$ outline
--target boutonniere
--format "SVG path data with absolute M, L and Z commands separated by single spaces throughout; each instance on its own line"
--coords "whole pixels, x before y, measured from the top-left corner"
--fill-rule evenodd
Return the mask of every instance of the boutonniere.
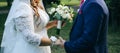
M 82 10 L 80 8 L 76 11 L 80 14 L 82 14 Z
M 79 10 L 79 14 L 82 14 L 82 10 Z
M 81 10 L 82 5 L 86 2 L 86 0 L 82 0 L 80 6 L 78 13 L 81 14 L 82 14 L 82 8 Z

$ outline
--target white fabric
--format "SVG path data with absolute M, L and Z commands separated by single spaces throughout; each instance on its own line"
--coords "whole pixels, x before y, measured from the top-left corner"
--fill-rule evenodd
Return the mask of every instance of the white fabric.
M 21 3 L 27 3 L 25 4 L 30 5 L 30 0 L 14 0 L 12 4 L 11 8 L 6 21 L 5 24 L 6 25 L 10 22 L 11 22 L 12 19 L 17 17 L 14 17 L 14 14 L 16 14 L 16 11 L 21 8 L 20 5 L 21 7 Z
M 30 0 L 14 0 L 10 11 L 6 21 L 5 26 L 3 37 L 1 47 L 4 47 L 4 53 L 51 53 L 50 46 L 39 46 L 41 38 L 44 36 L 48 37 L 46 28 L 45 27 L 49 20 L 49 17 L 46 12 L 40 9 L 38 10 L 40 15 L 40 25 L 37 27 L 36 28 L 35 19 L 33 17 L 33 13 L 34 15 L 32 8 L 30 6 Z
M 40 4 L 43 8 L 45 11 L 44 3 L 43 5 L 43 0 L 40 0 Z

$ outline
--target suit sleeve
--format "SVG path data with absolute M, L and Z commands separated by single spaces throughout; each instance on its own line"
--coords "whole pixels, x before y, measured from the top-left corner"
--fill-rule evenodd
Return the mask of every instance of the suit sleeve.
M 72 42 L 68 41 L 70 42 L 65 42 L 64 46 L 67 53 L 68 52 L 72 52 L 70 53 L 75 52 L 73 53 L 77 52 L 81 51 L 81 52 L 91 48 L 95 45 L 96 42 L 98 37 L 99 37 L 99 30 L 100 32 L 99 28 L 100 29 L 103 18 L 102 19 L 103 14 L 102 16 L 103 12 L 102 8 L 99 4 L 95 3 L 92 3 L 90 4 L 86 7 L 84 13 L 83 11 L 84 21 L 84 29 L 82 34 L 80 38 L 75 41 Z

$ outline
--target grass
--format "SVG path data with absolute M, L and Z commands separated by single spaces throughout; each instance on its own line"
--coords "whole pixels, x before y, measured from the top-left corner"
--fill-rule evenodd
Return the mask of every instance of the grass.
M 69 33 L 71 29 L 72 25 L 72 23 L 66 23 L 66 27 L 65 25 L 61 30 L 60 36 L 67 40 L 68 40 L 69 36 Z M 64 48 L 62 48 L 58 46 L 53 46 L 52 48 L 51 46 L 52 52 L 53 53 L 65 53 L 65 52 Z M 48 30 L 48 32 L 49 36 L 54 35 L 55 35 L 56 31 L 56 28 L 55 28 Z
M 120 28 L 119 26 L 118 31 L 114 32 L 113 32 L 111 27 L 109 27 L 108 38 L 108 47 L 109 53 L 120 53 Z
M 108 53 L 119 53 L 120 51 L 120 35 L 119 37 L 120 33 L 120 29 L 118 32 L 112 32 L 111 27 L 109 27 L 108 38 Z M 64 39 L 68 40 L 70 30 L 72 26 L 72 24 L 68 23 L 67 24 L 61 31 L 61 35 Z M 52 53 L 65 53 L 64 49 L 56 46 L 52 47 Z M 55 33 L 55 29 L 52 29 L 48 31 L 48 34 L 52 35 L 50 34 L 54 35 Z
M 72 1 L 66 0 L 61 0 L 62 5 L 63 4 L 70 5 L 74 5 L 79 6 L 80 2 L 80 0 L 70 0 Z
M 0 2 L 5 2 L 7 0 L 0 0 Z
M 7 6 L 7 2 L 0 2 L 0 7 L 2 7 Z

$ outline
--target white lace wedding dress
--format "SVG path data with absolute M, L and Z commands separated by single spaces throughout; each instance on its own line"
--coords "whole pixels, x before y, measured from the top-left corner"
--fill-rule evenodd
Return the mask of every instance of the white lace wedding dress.
M 1 47 L 4 47 L 4 53 L 51 53 L 51 51 L 50 46 L 39 46 L 41 42 L 41 38 L 44 36 L 48 37 L 47 33 L 47 29 L 45 27 L 47 24 L 49 20 L 49 16 L 47 14 L 44 10 L 38 9 L 40 15 L 39 20 L 41 21 L 35 22 L 36 19 L 34 19 L 34 13 L 30 6 L 26 4 L 22 3 L 21 4 L 19 7 L 20 7 L 20 11 L 18 8 L 18 10 L 15 14 L 14 17 L 16 18 L 10 19 L 13 21 L 7 22 L 9 23 L 5 25 L 6 28 L 5 29 L 3 38 Z M 36 25 L 40 24 L 39 25 L 39 26 Z

